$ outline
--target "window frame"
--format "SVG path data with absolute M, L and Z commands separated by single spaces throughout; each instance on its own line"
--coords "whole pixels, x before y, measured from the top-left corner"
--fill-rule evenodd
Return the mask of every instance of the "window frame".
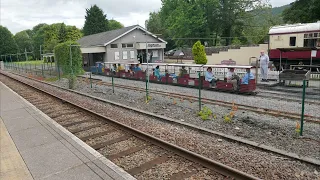
M 297 38 L 296 36 L 290 36 L 289 41 L 289 46 L 294 47 L 292 46 L 296 46 L 296 42 Z M 294 38 L 294 43 L 292 43 L 293 41 Z M 292 38 L 293 38 L 293 39 L 292 40 Z
M 118 44 L 110 44 L 110 48 L 114 49 L 118 48 Z M 112 47 L 115 45 L 117 47 Z

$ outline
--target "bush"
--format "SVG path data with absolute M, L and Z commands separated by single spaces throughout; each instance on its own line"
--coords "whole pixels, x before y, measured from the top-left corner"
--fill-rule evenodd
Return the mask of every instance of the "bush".
M 205 64 L 207 63 L 207 59 L 205 51 L 205 47 L 202 45 L 200 41 L 198 41 L 193 45 L 192 49 L 192 53 L 194 58 L 195 63 L 198 64 Z
M 72 57 L 72 68 L 70 65 L 70 44 L 73 45 L 80 45 L 76 42 L 72 41 L 68 41 L 68 42 L 61 43 L 56 46 L 55 46 L 54 50 L 55 60 L 57 64 L 65 75 L 71 74 L 72 70 L 73 72 L 73 74 L 76 75 L 83 73 L 82 62 L 82 54 L 79 46 L 73 46 L 71 47 Z

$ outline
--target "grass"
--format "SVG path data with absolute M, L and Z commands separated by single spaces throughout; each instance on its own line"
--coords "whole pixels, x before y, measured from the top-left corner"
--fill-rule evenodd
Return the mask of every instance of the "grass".
M 42 61 L 44 60 L 32 60 L 30 61 L 25 61 L 15 62 L 16 64 L 23 65 L 30 65 L 28 64 L 35 65 L 47 64 Z M 54 63 L 51 64 L 54 66 Z M 47 63 L 50 64 L 52 63 Z

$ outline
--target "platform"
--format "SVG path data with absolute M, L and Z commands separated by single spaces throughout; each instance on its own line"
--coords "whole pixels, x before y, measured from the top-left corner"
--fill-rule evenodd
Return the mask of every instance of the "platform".
M 98 180 L 105 179 L 107 180 L 136 179 L 120 168 L 83 142 L 54 121 L 17 94 L 0 82 L 0 130 L 1 134 L 0 149 L 0 180 L 25 180 L 40 179 L 51 180 L 55 179 L 72 180 Z

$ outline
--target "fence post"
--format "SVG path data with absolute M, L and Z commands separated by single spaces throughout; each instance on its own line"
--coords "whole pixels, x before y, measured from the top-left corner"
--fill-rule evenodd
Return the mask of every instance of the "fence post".
M 44 78 L 44 75 L 43 64 L 41 64 L 42 75 Z
M 304 135 L 303 134 L 303 129 L 304 117 L 304 113 L 305 105 L 304 107 L 305 99 L 305 92 L 306 84 L 306 80 L 303 80 L 303 87 L 302 102 L 302 106 L 301 119 L 300 132 L 300 136 Z
M 199 103 L 199 113 L 201 110 L 201 92 L 202 84 L 201 73 L 199 70 L 198 74 L 199 82 L 199 95 L 198 99 Z
M 114 94 L 114 74 L 112 72 L 112 88 Z
M 92 80 L 91 76 L 92 72 L 90 72 L 90 86 L 92 89 Z
M 58 71 L 58 77 L 60 81 L 60 67 L 61 66 L 57 65 Z

